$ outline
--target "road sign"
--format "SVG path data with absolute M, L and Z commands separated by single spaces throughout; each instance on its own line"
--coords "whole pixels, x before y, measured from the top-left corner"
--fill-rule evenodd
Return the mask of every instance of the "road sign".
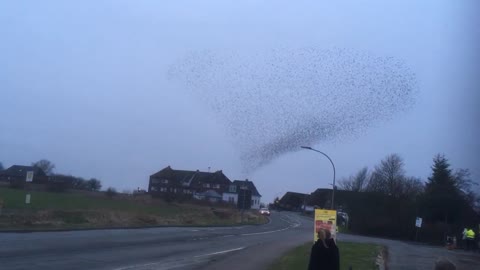
M 32 171 L 27 171 L 26 178 L 26 182 L 32 182 L 33 180 L 34 172 Z
M 332 238 L 336 239 L 336 229 L 337 223 L 336 225 L 337 214 L 336 210 L 315 209 L 314 233 L 314 241 L 318 240 L 318 236 L 317 234 L 319 230 L 324 229 L 330 231 Z
M 31 195 L 30 194 L 26 194 L 25 201 L 26 204 L 30 204 L 31 199 Z
M 421 217 L 417 217 L 416 220 L 415 226 L 418 228 L 421 228 L 422 224 L 422 218 Z

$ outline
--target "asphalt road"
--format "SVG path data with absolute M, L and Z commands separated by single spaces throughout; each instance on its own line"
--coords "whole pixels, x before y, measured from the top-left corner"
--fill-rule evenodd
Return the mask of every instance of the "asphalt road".
M 95 269 L 128 270 L 206 269 L 213 270 L 219 269 L 238 270 L 242 269 L 255 270 L 263 270 L 283 253 L 296 246 L 312 240 L 313 221 L 294 213 L 284 212 L 273 212 L 269 224 L 257 226 L 219 227 L 181 227 L 117 230 L 102 230 L 59 232 L 25 233 L 0 233 L 0 269 Z M 374 243 L 388 247 L 389 253 L 388 265 L 390 270 L 431 270 L 436 260 L 443 257 L 455 262 L 458 270 L 480 270 L 480 253 L 475 253 L 460 251 L 450 251 L 440 247 L 434 247 L 399 241 L 353 235 L 339 234 L 338 241 Z
M 312 236 L 312 221 L 293 213 L 283 212 L 272 213 L 270 224 L 258 226 L 219 227 L 179 227 L 117 230 L 103 230 L 56 232 L 18 233 L 0 233 L 0 269 L 106 269 L 125 270 L 162 269 L 227 269 L 231 270 L 240 269 L 264 269 L 276 258 L 289 249 L 310 240 Z

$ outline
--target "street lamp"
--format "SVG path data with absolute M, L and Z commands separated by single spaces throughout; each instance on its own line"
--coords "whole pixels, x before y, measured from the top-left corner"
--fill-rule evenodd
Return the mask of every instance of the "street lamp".
M 334 209 L 334 202 L 335 184 L 335 177 L 336 173 L 335 166 L 332 160 L 328 155 L 321 151 L 314 149 L 311 147 L 305 146 L 301 146 L 301 148 L 314 151 L 319 153 L 325 156 L 329 160 L 332 165 L 333 169 L 333 181 L 332 194 L 331 209 Z

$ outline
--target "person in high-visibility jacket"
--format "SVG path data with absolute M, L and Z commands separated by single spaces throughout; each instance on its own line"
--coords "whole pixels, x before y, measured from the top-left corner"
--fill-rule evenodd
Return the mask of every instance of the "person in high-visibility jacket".
M 466 233 L 467 249 L 468 250 L 474 249 L 475 241 L 475 232 L 470 228 L 468 228 Z

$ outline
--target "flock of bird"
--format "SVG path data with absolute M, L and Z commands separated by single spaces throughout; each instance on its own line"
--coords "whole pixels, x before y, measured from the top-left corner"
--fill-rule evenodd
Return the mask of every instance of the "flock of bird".
M 281 49 L 243 53 L 228 51 L 203 51 L 191 53 L 171 66 L 169 73 L 170 79 L 181 83 L 182 87 L 194 95 L 215 112 L 233 143 L 238 150 L 243 164 L 243 171 L 247 174 L 285 153 L 299 150 L 301 145 L 311 145 L 324 141 L 338 140 L 348 136 L 357 135 L 376 122 L 389 120 L 395 115 L 409 109 L 414 103 L 416 88 L 416 75 L 400 60 L 390 57 L 380 57 L 356 50 L 304 48 L 306 49 Z

